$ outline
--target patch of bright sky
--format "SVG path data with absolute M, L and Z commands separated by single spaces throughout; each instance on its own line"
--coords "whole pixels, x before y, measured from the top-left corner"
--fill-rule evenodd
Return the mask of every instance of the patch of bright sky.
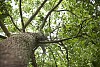
M 25 13 L 23 10 L 22 14 L 23 12 L 23 17 L 29 18 L 30 17 L 31 17 L 29 13 Z
M 95 1 L 96 0 L 90 0 L 90 3 L 91 1 L 94 5 Z
M 63 11 L 61 12 L 60 13 L 59 17 L 61 17 L 61 18 L 56 18 L 56 20 L 54 19 L 53 18 L 52 22 L 56 22 L 56 24 L 51 24 L 51 27 L 54 28 L 60 23 L 63 21 L 61 20 L 62 16 L 63 14 L 67 16 L 69 15 L 65 12 L 67 11 Z M 18 9 L 19 7 L 18 6 L 14 0 L 12 0 L 11 5 L 13 8 L 14 9 Z M 29 18 L 31 16 L 30 13 L 27 13 L 23 11 L 22 14 L 23 12 L 23 17 Z M 49 12 L 44 10 L 45 9 L 41 9 L 41 13 L 45 13 L 42 15 L 47 16 L 45 15 Z M 19 24 L 17 25 L 21 25 L 21 18 L 18 18 L 16 22 Z M 38 22 L 35 20 L 32 21 L 35 23 L 32 23 L 33 26 Z M 59 6 L 58 10 L 64 9 L 62 7 L 62 6 Z M 32 32 L 30 31 L 32 31 L 28 26 L 28 31 Z M 36 9 L 32 10 L 34 9 L 30 10 L 30 11 L 34 12 L 32 11 L 36 11 Z M 55 31 L 52 35 L 55 36 L 53 35 L 57 33 Z M 49 2 L 49 1 L 48 0 L 48 2 Z M 54 17 L 55 17 L 55 16 L 54 15 Z
M 13 8 L 14 9 L 18 8 L 18 5 L 14 5 L 16 4 L 14 0 L 12 0 L 11 5 Z
M 12 0 L 11 5 L 13 9 L 18 9 L 19 8 L 18 5 L 17 6 L 14 0 Z M 24 17 L 29 18 L 29 13 L 25 13 L 24 11 L 22 12 Z M 19 20 L 20 20 L 20 19 L 19 18 Z
M 5 33 L 4 32 L 0 32 L 0 36 L 1 35 L 5 36 Z
M 11 5 L 13 9 L 18 9 L 18 4 L 17 6 L 14 0 L 12 0 Z M 17 18 L 19 19 L 15 21 L 19 24 L 17 25 L 20 25 L 21 19 L 22 18 Z
M 13 9 L 18 9 L 19 8 L 17 4 L 16 4 L 14 0 L 12 0 L 11 5 Z M 23 12 L 23 17 L 29 18 L 30 17 L 29 13 L 25 13 L 23 10 L 22 14 Z M 21 18 L 18 18 L 16 21 L 18 25 L 21 25 Z

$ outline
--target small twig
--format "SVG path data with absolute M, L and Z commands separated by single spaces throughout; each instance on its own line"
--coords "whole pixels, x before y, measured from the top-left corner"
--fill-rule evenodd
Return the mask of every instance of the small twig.
M 62 27 L 55 26 L 57 27 L 50 32 L 51 33 L 52 33 L 58 29 Z
M 9 13 L 8 15 L 10 18 L 13 24 L 18 31 L 21 31 L 18 27 L 14 22 L 13 18 Z
M 67 11 L 79 18 L 76 14 L 69 10 L 65 10 L 67 9 L 63 10 L 55 10 L 56 12 Z
M 92 18 L 92 17 L 88 18 L 87 18 L 82 21 L 82 23 L 80 23 L 80 28 L 77 34 L 78 36 L 81 31 L 83 27 L 83 23 Z
M 10 33 L 2 21 L 0 19 L 0 25 L 2 29 L 7 36 L 8 37 L 10 37 Z
M 43 7 L 47 0 L 44 0 L 44 1 L 36 11 L 29 19 L 26 23 L 24 27 L 25 28 L 28 26 L 33 19 L 38 13 L 42 7 Z
M 84 38 L 90 38 L 91 40 L 90 41 L 91 43 L 96 45 L 96 43 L 91 39 L 92 37 L 86 33 L 82 33 L 82 35 L 86 35 L 88 37 L 81 36 Z
M 62 48 L 61 50 L 61 46 L 58 46 L 62 54 L 64 54 Z
M 51 25 L 50 27 L 51 23 L 51 17 L 49 15 L 49 21 L 48 26 L 49 24 L 49 28 L 50 34 L 49 32 L 50 36 L 50 40 L 52 40 L 51 33 Z
M 57 8 L 62 1 L 63 0 L 59 0 L 59 3 L 58 1 L 57 5 L 54 6 L 48 13 L 44 19 L 40 27 L 40 32 L 42 30 L 48 17 L 54 10 L 56 8 Z
M 0 38 L 4 39 L 8 38 L 7 37 L 0 35 Z
M 19 0 L 19 10 L 21 19 L 22 27 L 22 31 L 25 32 L 24 24 L 22 14 L 22 10 L 21 6 L 22 0 Z

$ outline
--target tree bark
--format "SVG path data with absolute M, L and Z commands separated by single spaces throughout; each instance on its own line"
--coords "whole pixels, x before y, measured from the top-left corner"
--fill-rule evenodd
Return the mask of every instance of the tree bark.
M 32 54 L 32 50 L 37 46 L 38 46 L 38 42 L 39 40 L 43 40 L 44 39 L 42 35 L 40 35 L 37 33 L 20 33 L 22 34 L 11 35 L 13 36 L 9 37 L 0 43 L 0 67 L 27 67 L 29 61 Z

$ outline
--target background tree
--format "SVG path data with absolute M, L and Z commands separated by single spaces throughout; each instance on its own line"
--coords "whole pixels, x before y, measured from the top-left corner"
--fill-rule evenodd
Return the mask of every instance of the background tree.
M 39 48 L 36 50 L 35 51 L 35 55 L 34 59 L 36 59 L 36 63 L 38 67 L 99 67 L 100 65 L 100 1 L 98 0 L 49 0 L 51 1 L 45 0 L 5 0 L 1 0 L 0 3 L 0 27 L 1 25 L 0 33 L 1 33 L 0 37 L 1 39 L 5 39 L 7 37 L 11 36 L 11 34 L 22 32 L 36 32 L 40 31 L 44 33 L 48 38 L 48 41 L 41 41 L 38 43 L 46 44 L 46 54 L 42 54 L 42 50 L 43 49 Z M 31 62 L 29 63 L 29 67 L 32 67 Z

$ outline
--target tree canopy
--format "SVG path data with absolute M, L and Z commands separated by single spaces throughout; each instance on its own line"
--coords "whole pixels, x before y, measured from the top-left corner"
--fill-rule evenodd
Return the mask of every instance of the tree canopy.
M 37 49 L 35 53 L 36 62 L 39 67 L 99 67 L 100 65 L 100 0 L 0 0 L 0 36 L 1 40 L 6 38 L 13 34 L 23 32 L 36 32 L 40 31 L 44 33 L 48 38 L 48 41 L 42 42 L 41 43 L 45 44 L 46 42 L 46 54 L 42 54 L 42 49 L 40 48 Z M 32 67 L 31 62 L 29 63 L 29 67 Z

